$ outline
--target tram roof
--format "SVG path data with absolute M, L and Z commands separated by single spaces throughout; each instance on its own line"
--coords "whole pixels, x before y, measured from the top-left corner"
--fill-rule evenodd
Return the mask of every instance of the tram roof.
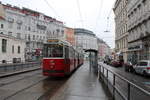
M 72 46 L 69 42 L 64 40 L 58 39 L 49 39 L 48 38 L 47 43 L 44 44 L 48 44 L 59 43 L 63 43 L 65 45 Z

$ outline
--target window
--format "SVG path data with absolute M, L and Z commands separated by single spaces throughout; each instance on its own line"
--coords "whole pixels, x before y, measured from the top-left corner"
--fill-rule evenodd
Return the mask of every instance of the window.
M 19 30 L 21 30 L 21 25 L 19 23 L 17 26 L 18 31 Z
M 3 32 L 0 32 L 0 34 L 3 34 Z
M 29 25 L 28 30 L 29 32 L 31 29 Z
M 44 57 L 63 57 L 63 45 L 61 44 L 45 44 L 44 47 L 44 53 L 43 51 Z
M 58 34 L 60 31 L 58 28 L 57 30 L 56 30 Z
M 61 30 L 62 37 L 64 34 L 64 30 Z
M 146 4 L 146 0 L 144 0 L 142 1 L 144 5 Z
M 12 53 L 14 53 L 14 44 L 12 47 Z
M 63 33 L 61 34 L 64 34 L 64 30 L 60 31 Z
M 33 35 L 33 40 L 35 40 L 35 35 Z
M 6 39 L 2 39 L 2 52 L 5 53 L 6 52 L 7 44 L 7 40 Z
M 32 40 L 31 39 L 29 34 L 28 37 L 28 41 Z
M 20 55 L 20 46 L 18 46 L 18 52 Z
M 138 66 L 147 66 L 149 64 L 146 62 L 140 62 L 139 61 Z
M 5 25 L 1 24 L 1 28 L 4 28 L 4 26 Z

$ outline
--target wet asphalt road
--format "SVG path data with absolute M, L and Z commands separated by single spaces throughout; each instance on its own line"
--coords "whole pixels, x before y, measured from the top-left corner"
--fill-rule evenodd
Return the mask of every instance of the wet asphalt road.
M 112 98 L 110 94 L 107 89 L 98 79 L 97 75 L 93 74 L 93 72 L 89 67 L 87 62 L 83 65 L 69 77 L 65 78 L 58 78 L 46 77 L 42 75 L 42 71 L 40 70 L 35 71 L 21 74 L 12 76 L 11 77 L 1 78 L 0 81 L 0 100 L 112 100 Z M 115 68 L 114 71 L 118 72 L 118 69 L 124 75 L 128 74 L 129 77 L 133 77 L 131 79 L 135 81 L 140 80 L 138 81 L 142 83 L 148 88 L 149 88 L 149 84 L 145 84 L 144 82 L 149 82 L 149 78 L 134 74 L 126 72 L 124 73 L 122 72 L 123 70 L 122 68 Z M 116 79 L 116 86 L 119 88 L 127 95 L 127 84 L 121 80 L 120 79 Z M 132 91 L 131 95 L 137 95 L 136 100 L 140 100 L 142 100 L 139 98 L 142 98 L 142 93 L 138 92 L 136 91 L 139 91 L 131 87 Z M 109 72 L 109 76 L 110 82 L 113 82 L 113 78 L 111 74 Z M 136 99 L 134 97 L 130 100 L 134 100 Z M 119 98 L 115 100 L 121 100 Z M 141 99 L 144 100 L 148 100 L 146 99 Z
M 59 87 L 64 84 L 67 79 L 68 78 L 59 79 L 61 78 L 52 78 L 44 77 L 41 70 L 39 71 L 40 70 L 26 73 L 13 76 L 5 78 L 0 79 L 0 100 L 34 100 L 43 99 L 46 94 L 48 93 L 49 94 L 49 98 Z
M 133 73 L 127 72 L 125 72 L 123 67 L 112 67 L 108 65 L 101 63 L 99 63 L 106 67 L 110 69 L 111 71 L 112 69 L 114 73 L 115 72 L 126 78 L 135 84 L 139 86 L 141 86 L 139 87 L 145 89 L 150 92 L 150 84 L 147 83 L 150 83 L 150 77 L 145 77 L 141 75 Z M 149 100 L 150 96 L 149 96 L 135 88 L 136 87 L 131 86 L 130 89 L 131 87 L 130 92 L 131 98 L 129 99 L 134 100 Z M 127 82 L 124 81 L 117 77 L 116 78 L 116 82 L 115 84 L 116 86 L 124 95 L 126 98 L 128 95 L 128 86 Z M 108 73 L 108 78 L 110 83 L 111 82 L 112 85 L 113 83 L 113 75 L 112 73 Z M 106 77 L 106 70 L 104 70 L 105 75 Z M 116 100 L 121 100 L 120 98 Z M 145 84 L 146 83 L 148 84 Z
M 128 72 L 127 73 L 124 69 L 124 67 L 119 67 L 115 68 L 117 67 L 112 67 L 113 71 L 117 72 L 118 73 L 119 73 L 125 77 L 132 79 L 131 80 L 144 85 L 146 87 L 150 89 L 150 76 L 144 76 L 139 74 Z M 110 66 L 105 64 L 104 64 L 106 66 Z M 111 74 L 110 76 L 112 76 Z
M 46 77 L 42 75 L 42 71 L 40 70 L 35 71 L 21 74 L 9 77 L 3 78 L 0 79 L 0 100 L 112 100 L 111 96 L 109 93 L 103 86 L 99 81 L 96 75 L 90 70 L 89 69 L 88 63 L 83 64 L 80 68 L 69 77 L 63 78 L 58 78 Z

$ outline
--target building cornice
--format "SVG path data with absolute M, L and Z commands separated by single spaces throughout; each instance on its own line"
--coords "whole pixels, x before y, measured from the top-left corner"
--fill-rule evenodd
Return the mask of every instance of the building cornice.
M 115 11 L 119 4 L 121 0 L 116 0 L 115 3 L 113 10 Z
M 115 41 L 117 41 L 123 38 L 128 36 L 128 32 L 126 32 L 126 33 L 122 35 L 119 37 L 115 38 Z

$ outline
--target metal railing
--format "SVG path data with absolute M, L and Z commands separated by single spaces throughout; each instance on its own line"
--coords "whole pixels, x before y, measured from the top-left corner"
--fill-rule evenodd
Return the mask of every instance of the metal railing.
M 124 77 L 122 76 L 110 69 L 105 66 L 102 65 L 104 64 L 99 64 L 99 69 L 98 71 L 99 75 L 99 79 L 103 80 L 104 84 L 105 83 L 112 94 L 114 100 L 148 100 L 149 97 L 150 99 L 150 93 L 149 91 L 142 88 L 133 82 L 132 82 Z
M 9 72 L 13 71 L 22 70 L 28 68 L 35 67 L 39 67 L 41 63 L 42 62 L 24 62 L 20 63 L 8 63 L 0 64 L 0 72 Z

